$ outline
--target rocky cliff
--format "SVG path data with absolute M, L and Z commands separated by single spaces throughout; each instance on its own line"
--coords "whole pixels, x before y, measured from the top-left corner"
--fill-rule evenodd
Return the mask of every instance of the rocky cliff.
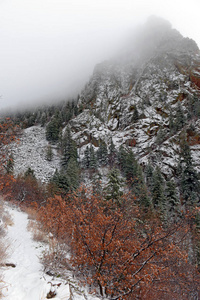
M 81 153 L 90 142 L 96 149 L 102 139 L 109 145 L 112 137 L 114 144 L 118 147 L 122 144 L 132 148 L 141 164 L 151 161 L 155 164 L 159 165 L 165 174 L 172 174 L 175 170 L 178 163 L 178 156 L 180 149 L 180 141 L 184 134 L 190 143 L 196 167 L 200 172 L 200 121 L 197 112 L 191 112 L 191 103 L 197 107 L 200 95 L 200 52 L 195 42 L 189 38 L 185 38 L 167 22 L 156 18 L 151 18 L 140 32 L 132 45 L 121 55 L 112 60 L 103 62 L 95 67 L 93 75 L 83 90 L 78 101 L 78 106 L 83 112 L 69 122 L 70 126 Z M 185 119 L 184 124 L 171 131 L 170 122 L 178 123 L 178 112 L 180 106 Z
M 123 51 L 111 60 L 100 63 L 94 68 L 94 72 L 78 98 L 78 113 L 71 116 L 71 120 L 67 124 L 71 130 L 73 139 L 77 142 L 79 158 L 82 158 L 87 145 L 91 144 L 96 151 L 103 140 L 109 146 L 112 140 L 117 149 L 121 145 L 132 149 L 142 166 L 150 162 L 154 165 L 158 165 L 166 176 L 176 175 L 182 139 L 188 139 L 196 169 L 200 172 L 200 52 L 195 42 L 189 38 L 185 38 L 166 21 L 158 18 L 152 17 L 123 47 Z M 56 168 L 60 168 L 59 157 L 55 146 L 53 162 L 48 162 L 45 158 L 46 148 L 48 144 L 45 140 L 45 129 L 40 127 L 32 127 L 25 130 L 20 144 L 14 148 L 15 164 L 15 173 L 24 172 L 29 166 L 34 169 L 37 177 L 46 181 L 52 176 Z

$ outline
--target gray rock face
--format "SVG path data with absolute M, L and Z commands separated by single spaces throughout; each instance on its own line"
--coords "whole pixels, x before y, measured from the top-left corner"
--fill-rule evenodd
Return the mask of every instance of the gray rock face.
M 121 144 L 131 148 L 142 165 L 150 161 L 159 166 L 164 174 L 171 175 L 176 171 L 180 149 L 180 141 L 185 133 L 191 147 L 193 157 L 197 170 L 200 171 L 200 121 L 194 117 L 189 119 L 188 115 L 190 99 L 195 96 L 200 99 L 200 52 L 195 42 L 187 38 L 183 38 L 179 32 L 171 28 L 170 23 L 151 18 L 145 28 L 141 30 L 131 47 L 126 49 L 126 53 L 119 56 L 114 59 L 97 65 L 91 78 L 79 96 L 78 105 L 82 113 L 72 119 L 69 123 L 73 137 L 79 148 L 79 157 L 82 158 L 85 149 L 88 144 L 92 144 L 97 150 L 102 139 L 109 145 L 112 139 L 117 149 Z M 13 148 L 15 163 L 15 173 L 18 174 L 25 171 L 29 167 L 34 169 L 36 176 L 46 182 L 53 174 L 56 168 L 59 168 L 59 157 L 56 147 L 53 149 L 54 155 L 52 162 L 46 161 L 45 156 L 48 143 L 45 138 L 45 129 L 37 126 L 25 130 L 18 146 Z M 170 130 L 170 124 L 169 115 L 175 121 L 177 109 L 179 102 L 187 120 L 185 126 L 172 134 Z M 134 117 L 137 108 L 138 118 Z M 190 126 L 196 129 L 191 132 Z
M 102 139 L 109 145 L 111 137 L 117 148 L 122 144 L 132 148 L 137 157 L 142 164 L 146 164 L 149 160 L 160 166 L 163 172 L 167 174 L 172 174 L 176 168 L 178 161 L 180 135 L 183 130 L 187 131 L 192 122 L 196 131 L 196 135 L 200 134 L 200 130 L 199 121 L 194 118 L 186 123 L 185 127 L 174 135 L 170 134 L 169 121 L 170 110 L 174 119 L 179 101 L 187 118 L 188 112 L 189 99 L 195 94 L 200 97 L 198 84 L 198 80 L 192 77 L 200 69 L 200 52 L 195 42 L 187 38 L 183 38 L 180 33 L 170 28 L 169 24 L 166 23 L 163 30 L 157 30 L 153 41 L 149 38 L 153 36 L 152 31 L 146 33 L 146 49 L 151 49 L 147 56 L 146 51 L 143 47 L 145 43 L 145 38 L 141 39 L 134 49 L 141 49 L 141 53 L 135 52 L 127 58 L 122 57 L 113 61 L 107 61 L 95 67 L 94 73 L 87 85 L 80 95 L 78 105 L 84 111 L 69 123 L 75 140 L 79 148 L 80 156 L 84 151 L 85 147 L 90 143 L 97 147 Z M 200 156 L 200 146 L 197 142 L 192 145 L 192 153 L 197 169 L 200 170 L 200 165 L 198 157 Z M 134 121 L 134 112 L 137 106 L 139 118 Z M 161 131 L 163 136 L 162 141 L 158 143 L 158 135 Z

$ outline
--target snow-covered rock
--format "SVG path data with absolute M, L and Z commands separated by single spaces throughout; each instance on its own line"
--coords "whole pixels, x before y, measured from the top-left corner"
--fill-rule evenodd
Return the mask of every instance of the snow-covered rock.
M 195 42 L 182 36 L 175 30 L 161 21 L 160 25 L 155 27 L 155 34 L 153 35 L 151 31 L 146 30 L 144 39 L 141 37 L 139 44 L 133 47 L 141 50 L 139 54 L 133 51 L 125 57 L 104 62 L 96 66 L 92 77 L 81 93 L 78 104 L 84 111 L 69 122 L 73 137 L 76 141 L 79 148 L 80 155 L 82 155 L 86 146 L 91 143 L 94 147 L 98 147 L 102 139 L 109 145 L 112 137 L 112 139 L 117 149 L 122 143 L 127 147 L 131 147 L 141 164 L 146 164 L 149 160 L 160 166 L 163 172 L 167 175 L 172 175 L 178 163 L 178 157 L 180 150 L 179 142 L 180 140 L 180 132 L 176 132 L 175 136 L 171 136 L 169 125 L 170 110 L 175 118 L 178 103 L 180 102 L 186 117 L 188 112 L 189 100 L 195 94 L 200 98 L 199 84 L 200 56 L 199 50 Z M 199 161 L 200 153 L 200 146 L 197 142 L 192 150 L 192 154 L 198 171 L 200 171 L 200 165 Z M 164 132 L 164 137 L 162 142 L 158 144 L 156 142 L 158 133 L 161 128 Z M 193 118 L 192 123 L 196 130 L 196 135 L 200 134 L 200 126 L 197 120 Z M 133 120 L 133 115 L 137 106 L 139 117 L 138 121 Z M 192 121 L 186 123 L 184 130 L 187 131 Z
M 200 52 L 196 43 L 192 40 L 184 37 L 177 31 L 171 28 L 168 22 L 154 19 L 149 20 L 145 28 L 140 33 L 137 41 L 127 50 L 125 54 L 108 61 L 98 64 L 95 68 L 92 76 L 79 96 L 78 105 L 81 113 L 71 119 L 67 125 L 71 128 L 72 138 L 77 142 L 79 158 L 82 158 L 87 145 L 92 144 L 97 151 L 102 140 L 109 146 L 112 138 L 117 150 L 121 144 L 131 148 L 142 165 L 150 161 L 159 166 L 166 175 L 172 175 L 176 169 L 180 148 L 181 131 L 171 134 L 169 126 L 170 111 L 175 121 L 178 104 L 181 103 L 182 109 L 187 119 L 191 98 L 195 96 L 200 99 L 200 81 L 199 77 L 200 67 Z M 45 128 L 34 126 L 25 130 L 21 139 L 21 143 L 14 148 L 15 168 L 15 175 L 23 172 L 29 167 L 34 169 L 36 176 L 43 181 L 47 181 L 59 166 L 59 156 L 55 148 L 52 162 L 45 161 L 45 148 L 48 144 L 45 138 Z M 195 129 L 194 138 L 187 136 L 190 143 L 194 162 L 198 171 L 200 171 L 200 123 L 196 117 L 187 121 L 182 131 L 189 132 L 191 124 Z M 159 130 L 163 130 L 163 140 L 157 144 Z M 137 108 L 139 118 L 134 120 L 134 113 Z
M 14 143 L 11 148 L 11 152 L 13 153 L 14 159 L 14 175 L 23 174 L 29 167 L 34 170 L 35 176 L 43 182 L 47 182 L 51 178 L 55 171 L 55 170 L 60 168 L 60 156 L 57 150 L 56 146 L 51 145 L 53 153 L 52 161 L 48 161 L 46 158 L 47 148 L 49 144 L 45 136 L 45 128 L 40 126 L 33 126 L 23 130 L 18 142 Z

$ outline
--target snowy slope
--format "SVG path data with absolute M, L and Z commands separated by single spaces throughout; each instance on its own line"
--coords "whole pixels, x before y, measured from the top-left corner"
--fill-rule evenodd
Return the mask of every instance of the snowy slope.
M 39 257 L 41 257 L 42 253 L 45 249 L 41 243 L 34 242 L 31 237 L 31 233 L 27 231 L 27 227 L 28 221 L 27 214 L 16 209 L 8 208 L 8 210 L 13 220 L 14 225 L 8 227 L 7 235 L 10 245 L 8 262 L 15 264 L 16 268 L 8 267 L 2 267 L 4 278 L 4 283 L 3 294 L 6 300 L 44 300 L 50 290 L 55 291 L 57 296 L 52 299 L 59 300 L 79 300 L 83 299 L 94 300 L 98 300 L 99 298 L 89 295 L 75 283 L 77 290 L 72 293 L 72 289 L 66 281 L 60 279 L 54 280 L 42 271 L 43 267 L 40 261 Z
M 45 134 L 45 128 L 40 126 L 32 126 L 22 131 L 22 134 L 18 142 L 13 144 L 11 150 L 13 154 L 14 158 L 14 175 L 23 174 L 29 167 L 34 170 L 35 176 L 43 182 L 47 182 L 53 175 L 56 169 L 59 169 L 60 165 L 60 158 L 56 146 L 52 146 L 53 156 L 52 161 L 46 161 L 46 155 L 47 147 L 49 144 L 46 139 Z

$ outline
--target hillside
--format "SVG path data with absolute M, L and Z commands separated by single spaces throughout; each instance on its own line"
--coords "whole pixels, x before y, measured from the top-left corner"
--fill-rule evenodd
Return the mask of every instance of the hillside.
M 145 25 L 122 47 L 122 51 L 109 60 L 96 65 L 93 74 L 77 98 L 18 112 L 12 115 L 7 138 L 15 125 L 19 125 L 19 140 L 11 144 L 1 172 L 1 189 L 5 199 L 34 212 L 41 230 L 55 238 L 57 248 L 66 250 L 57 253 L 52 247 L 50 255 L 44 253 L 43 261 L 47 258 L 55 274 L 55 263 L 59 257 L 59 276 L 64 277 L 64 272 L 70 269 L 76 280 L 87 285 L 91 291 L 103 299 L 117 300 L 150 299 L 197 299 L 199 294 L 200 250 L 200 106 L 200 51 L 195 41 L 184 37 L 166 21 L 152 16 Z
M 109 146 L 111 137 L 117 148 L 122 144 L 132 149 L 141 164 L 145 164 L 149 161 L 159 166 L 165 174 L 172 174 L 178 163 L 178 156 L 181 133 L 185 131 L 191 148 L 196 167 L 200 170 L 199 160 L 200 152 L 199 142 L 200 124 L 198 119 L 199 115 L 200 77 L 200 52 L 194 41 L 182 37 L 177 31 L 167 27 L 162 29 L 163 25 L 161 22 L 155 40 L 147 35 L 147 43 L 140 53 L 139 59 L 137 51 L 135 55 L 124 57 L 114 61 L 109 61 L 98 65 L 95 69 L 92 77 L 79 97 L 78 106 L 82 108 L 83 112 L 69 122 L 73 135 L 79 147 L 83 149 L 85 145 L 91 143 L 94 147 L 98 147 L 101 140 L 104 140 Z M 179 103 L 184 117 L 184 124 L 178 124 Z M 152 36 L 152 31 L 149 29 Z
M 132 150 L 142 166 L 150 163 L 154 166 L 159 166 L 165 176 L 171 177 L 176 176 L 177 168 L 179 162 L 180 146 L 184 138 L 188 141 L 196 170 L 200 172 L 200 123 L 199 119 L 200 113 L 200 52 L 195 42 L 182 36 L 166 21 L 154 18 L 150 18 L 146 25 L 141 30 L 133 42 L 128 44 L 126 51 L 112 60 L 103 62 L 97 65 L 90 79 L 78 97 L 77 104 L 68 105 L 68 104 L 56 105 L 43 111 L 37 110 L 29 114 L 28 118 L 21 117 L 20 122 L 25 119 L 24 123 L 26 127 L 35 124 L 48 124 L 59 111 L 63 130 L 65 132 L 65 124 L 71 131 L 72 137 L 76 142 L 78 149 L 79 161 L 83 158 L 86 147 L 92 145 L 96 152 L 101 143 L 105 142 L 108 148 L 113 141 L 117 149 L 122 145 Z M 44 149 L 47 145 L 44 129 L 30 129 L 25 130 L 22 142 L 14 151 L 17 174 L 23 171 L 29 166 L 34 169 L 38 177 L 47 181 L 59 165 L 58 161 L 48 163 L 45 159 Z M 28 146 L 22 151 L 24 143 L 28 145 L 32 143 L 37 147 Z M 28 135 L 29 142 L 25 142 Z M 42 168 L 41 161 L 45 161 Z M 44 140 L 42 145 L 37 144 Z

